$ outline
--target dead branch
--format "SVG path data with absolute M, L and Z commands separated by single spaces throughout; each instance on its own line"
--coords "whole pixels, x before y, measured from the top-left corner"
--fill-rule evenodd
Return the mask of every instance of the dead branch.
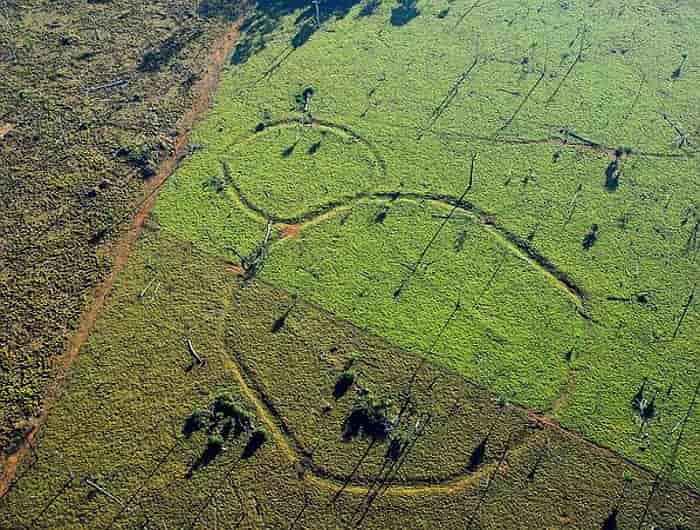
M 126 79 L 119 79 L 105 84 L 90 87 L 86 87 L 82 90 L 87 94 L 94 92 L 119 87 L 127 85 L 129 81 Z
M 197 364 L 201 365 L 205 364 L 203 359 L 198 353 L 195 349 L 190 339 L 188 339 L 187 342 L 188 350 L 196 362 Z
M 673 340 L 677 337 L 678 333 L 683 322 L 693 302 L 697 285 L 698 284 L 694 284 L 692 289 L 685 304 L 684 305 L 682 310 L 677 324 L 673 334 Z
M 83 479 L 83 482 L 97 491 L 101 493 L 107 497 L 121 506 L 124 506 L 124 502 L 104 488 L 91 479 L 87 477 Z
M 440 225 L 423 249 L 418 258 L 405 274 L 401 284 L 394 293 L 394 298 L 398 299 L 407 287 L 411 278 L 417 271 L 432 246 L 445 226 L 451 219 L 455 213 L 463 204 L 464 198 L 471 189 L 473 184 L 473 178 L 476 154 L 472 154 L 471 163 L 468 183 L 465 189 L 461 195 L 457 200 L 447 216 Z

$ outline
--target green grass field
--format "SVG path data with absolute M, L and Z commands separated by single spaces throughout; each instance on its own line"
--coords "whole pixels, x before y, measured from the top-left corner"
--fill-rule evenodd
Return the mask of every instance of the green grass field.
M 318 21 L 313 3 L 260 0 L 249 7 L 238 46 L 222 75 L 210 110 L 190 135 L 189 148 L 158 193 L 154 211 L 126 243 L 127 259 L 29 450 L 0 496 L 0 530 L 67 529 L 371 528 L 700 529 L 700 321 L 698 306 L 700 206 L 700 61 L 700 9 L 691 2 L 600 1 L 379 0 L 320 2 Z M 168 16 L 187 26 L 219 31 L 235 14 L 227 0 L 182 1 Z M 15 373 L 10 402 L 38 402 L 37 352 L 26 371 L 10 370 L 24 361 L 0 343 L 0 381 Z M 168 56 L 189 33 L 174 33 L 157 9 L 143 12 L 164 37 L 133 56 L 144 64 L 145 49 L 166 55 L 162 71 L 184 77 L 190 71 Z M 143 153 L 140 136 L 125 150 L 112 150 L 133 166 Z M 121 15 L 108 3 L 98 7 L 108 20 Z M 48 15 L 36 8 L 36 28 L 50 24 Z M 125 187 L 113 200 L 123 209 L 129 204 Z M 163 73 L 162 98 L 174 97 Z M 78 222 L 97 229 L 103 225 L 77 215 Z M 195 46 L 182 59 L 198 63 Z M 113 211 L 94 207 L 99 219 Z
M 456 4 L 418 5 L 421 15 L 400 26 L 391 25 L 389 4 L 363 18 L 359 5 L 343 17 L 331 18 L 301 46 L 290 45 L 295 18 L 283 19 L 261 52 L 227 70 L 212 112 L 196 131 L 198 147 L 166 187 L 155 212 L 163 228 L 230 259 L 253 249 L 263 239 L 268 218 L 286 235 L 284 224 L 298 224 L 293 235 L 272 243 L 262 277 L 385 337 L 398 346 L 424 354 L 513 401 L 553 414 L 563 425 L 659 470 L 666 462 L 692 400 L 698 376 L 698 312 L 691 303 L 678 330 L 678 323 L 698 277 L 696 231 L 698 196 L 696 145 L 698 69 L 689 58 L 679 73 L 674 70 L 694 43 L 699 14 L 688 5 L 665 10 L 651 4 L 498 3 L 480 6 Z M 695 408 L 687 421 L 674 470 L 675 478 L 697 485 L 700 415 Z M 423 258 L 418 257 L 451 208 L 467 185 L 471 155 L 477 155 L 472 188 Z M 645 428 L 630 403 L 646 379 L 646 400 L 656 395 L 654 416 Z M 436 345 L 430 346 L 459 298 L 463 306 Z M 618 177 L 605 176 L 621 148 Z M 393 296 L 408 274 L 411 278 L 398 300 Z
M 427 363 L 412 385 L 407 384 L 421 357 L 398 349 L 384 341 L 262 282 L 243 282 L 218 258 L 164 231 L 145 231 L 80 357 L 76 360 L 62 396 L 43 429 L 34 454 L 24 460 L 12 490 L 0 500 L 2 530 L 104 528 L 289 528 L 337 528 L 350 525 L 371 528 L 599 528 L 612 519 L 621 529 L 653 524 L 662 528 L 696 528 L 700 522 L 698 494 L 664 479 L 652 490 L 656 476 L 502 401 L 494 394 L 467 382 L 457 374 Z M 411 405 L 401 423 L 407 429 L 419 421 L 425 426 L 395 465 L 387 455 L 388 441 L 342 437 L 343 425 L 361 388 L 392 399 L 396 411 L 410 389 Z M 186 435 L 184 428 L 191 411 L 206 409 L 221 390 L 228 392 L 251 414 L 253 425 L 265 427 L 269 438 L 254 454 L 245 456 L 250 434 L 228 435 L 222 452 L 206 461 L 207 431 Z M 357 375 L 355 384 L 342 396 L 334 395 L 337 379 L 349 362 Z M 195 366 L 186 342 L 191 341 L 206 365 Z M 273 325 L 287 312 L 282 328 Z

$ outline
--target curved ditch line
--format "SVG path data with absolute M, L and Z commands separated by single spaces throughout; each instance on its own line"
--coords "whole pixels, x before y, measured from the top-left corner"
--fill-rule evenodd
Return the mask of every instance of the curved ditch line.
M 230 356 L 223 359 L 224 366 L 233 376 L 240 386 L 242 392 L 255 409 L 256 415 L 265 425 L 277 445 L 285 454 L 290 462 L 301 467 L 311 475 L 304 474 L 304 480 L 309 480 L 329 491 L 334 492 L 341 490 L 356 495 L 366 495 L 370 490 L 374 478 L 359 480 L 335 473 L 313 463 L 309 452 L 303 448 L 297 438 L 261 388 L 259 384 L 241 361 Z M 383 494 L 402 496 L 442 493 L 455 493 L 463 490 L 476 483 L 496 467 L 497 462 L 489 462 L 473 472 L 467 471 L 466 467 L 453 472 L 443 477 L 430 478 L 426 477 L 387 480 L 383 483 L 387 488 Z M 518 443 L 513 445 L 509 452 L 523 450 L 527 447 L 526 442 L 529 436 L 524 436 Z
M 374 144 L 348 126 L 316 118 L 306 119 L 302 117 L 291 117 L 260 124 L 254 131 L 233 143 L 236 145 L 249 141 L 270 129 L 280 127 L 296 125 L 304 127 L 319 128 L 324 127 L 331 130 L 339 131 L 354 141 L 360 143 L 371 152 L 379 166 L 382 175 L 386 176 L 387 172 L 387 164 L 379 151 Z
M 343 197 L 311 209 L 299 215 L 288 217 L 273 214 L 252 202 L 234 181 L 229 183 L 241 205 L 256 219 L 265 223 L 269 221 L 284 226 L 279 227 L 282 236 L 271 241 L 273 245 L 285 240 L 285 235 L 297 234 L 307 228 L 332 218 L 342 212 L 352 209 L 355 205 L 363 202 L 407 200 L 412 201 L 428 201 L 439 207 L 454 207 L 470 216 L 515 253 L 549 277 L 574 302 L 578 314 L 587 321 L 593 321 L 586 308 L 587 297 L 585 291 L 547 258 L 531 247 L 528 242 L 499 224 L 488 213 L 469 201 L 459 201 L 456 197 L 445 194 L 417 192 L 388 191 L 382 192 L 361 192 Z
M 628 466 L 653 479 L 658 471 L 648 466 L 635 461 L 607 445 L 589 439 L 581 432 L 570 428 L 561 426 L 556 418 L 549 416 L 546 412 L 529 407 L 525 403 L 511 402 L 510 406 L 526 415 L 529 421 L 540 429 L 545 430 L 581 444 L 587 449 L 614 459 Z M 304 304 L 328 318 L 334 319 L 344 323 L 357 333 L 365 333 L 385 342 L 386 338 L 356 326 L 352 321 L 337 315 L 320 305 L 311 301 L 303 300 Z M 490 388 L 466 378 L 454 369 L 428 360 L 433 369 L 459 378 L 463 381 L 472 389 L 490 393 Z M 299 295 L 259 278 L 254 278 L 255 282 L 280 292 L 290 299 Z M 700 491 L 685 482 L 674 482 L 686 493 L 700 502 Z M 224 259 L 220 264 L 224 269 L 241 278 L 243 270 Z M 229 365 L 235 363 L 227 356 L 223 363 Z
M 322 466 L 313 463 L 313 452 L 305 448 L 303 444 L 288 425 L 268 394 L 253 372 L 240 356 L 236 356 L 235 360 L 231 361 L 237 366 L 227 363 L 228 367 L 233 370 L 237 369 L 242 378 L 239 378 L 239 382 L 243 381 L 251 392 L 245 393 L 251 399 L 257 399 L 277 428 L 284 436 L 286 442 L 296 454 L 304 457 L 300 460 L 304 468 L 310 470 L 318 477 L 333 482 L 340 486 L 346 483 L 354 483 L 360 486 L 374 482 L 374 478 L 349 480 L 347 476 L 335 473 Z M 467 463 L 465 466 L 441 477 L 419 476 L 395 481 L 386 481 L 386 485 L 405 485 L 414 486 L 452 483 L 460 480 L 467 475 L 472 475 L 476 472 L 469 472 Z M 510 447 L 516 448 L 523 444 L 528 437 L 526 436 Z

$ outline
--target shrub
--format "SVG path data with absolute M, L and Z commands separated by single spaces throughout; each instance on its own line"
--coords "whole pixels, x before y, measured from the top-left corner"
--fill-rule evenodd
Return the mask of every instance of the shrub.
M 213 408 L 214 414 L 219 418 L 230 418 L 234 420 L 238 430 L 249 430 L 251 423 L 251 417 L 249 412 L 236 400 L 228 393 L 222 392 L 215 397 Z
M 294 101 L 296 110 L 301 112 L 306 111 L 309 103 L 311 99 L 315 92 L 315 90 L 312 86 L 308 86 L 298 93 L 294 95 Z
M 356 374 L 354 370 L 348 368 L 341 373 L 335 385 L 333 393 L 334 397 L 337 399 L 343 396 L 354 383 L 356 379 Z
M 209 416 L 207 412 L 199 409 L 195 409 L 186 420 L 184 428 L 184 433 L 187 435 L 207 427 L 209 420 Z
M 226 188 L 226 181 L 222 176 L 218 175 L 214 175 L 207 178 L 203 184 L 203 189 L 208 189 L 215 192 L 220 194 L 224 192 Z
M 253 432 L 251 436 L 251 440 L 252 439 L 258 440 L 261 444 L 268 440 L 268 432 L 264 427 L 260 426 L 258 426 Z
M 584 238 L 582 244 L 584 249 L 587 250 L 591 248 L 598 240 L 598 225 L 594 224 Z
M 346 438 L 351 438 L 360 434 L 383 439 L 391 432 L 392 426 L 388 417 L 391 404 L 389 400 L 382 398 L 376 398 L 369 394 L 365 394 L 357 399 L 348 417 L 345 422 L 345 429 L 344 434 Z
M 157 154 L 155 149 L 150 143 L 137 144 L 132 144 L 120 147 L 117 152 L 117 156 L 122 158 L 132 165 L 140 168 L 144 177 L 149 177 L 155 175 L 155 167 L 157 163 Z
M 207 445 L 208 450 L 215 452 L 219 451 L 223 448 L 224 442 L 224 438 L 219 434 L 215 433 L 208 436 Z
M 340 381 L 349 386 L 353 384 L 356 378 L 356 375 L 353 369 L 347 369 L 340 374 L 339 381 Z

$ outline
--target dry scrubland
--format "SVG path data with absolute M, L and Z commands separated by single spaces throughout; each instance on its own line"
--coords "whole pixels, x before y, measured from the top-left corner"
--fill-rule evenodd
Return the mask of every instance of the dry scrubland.
M 4 1 L 0 7 L 0 314 L 0 447 L 9 453 L 28 429 L 27 419 L 37 413 L 44 390 L 53 373 L 57 359 L 67 348 L 66 338 L 76 327 L 92 287 L 98 284 L 111 269 L 110 245 L 124 227 L 152 181 L 159 161 L 170 154 L 179 138 L 175 128 L 184 111 L 192 105 L 191 88 L 201 74 L 210 43 L 226 29 L 220 18 L 196 17 L 193 1 L 120 2 L 34 1 Z
M 700 14 L 693 5 L 643 2 L 370 2 L 321 3 L 319 28 L 313 6 L 260 2 L 247 13 L 244 33 L 223 76 L 211 110 L 195 130 L 187 156 L 167 184 L 37 440 L 0 504 L 1 528 L 438 528 L 700 528 L 700 444 L 697 260 L 700 194 L 696 151 L 699 139 L 697 42 Z M 101 102 L 113 112 L 118 94 L 128 99 L 139 81 L 177 117 L 190 96 L 173 94 L 231 12 L 212 2 L 187 18 L 173 6 L 165 34 L 185 42 L 174 54 L 143 27 L 132 43 L 134 80 Z M 46 194 L 88 230 L 102 225 L 85 217 L 85 211 L 125 218 L 161 154 L 143 161 L 140 148 L 127 149 L 110 135 L 108 164 L 135 166 L 116 206 L 89 205 L 102 197 L 101 176 L 77 208 L 59 194 Z M 0 377 L 17 373 L 19 351 L 34 363 L 25 373 L 27 402 L 8 398 L 8 420 L 32 414 L 50 369 L 47 350 L 36 353 L 13 337 Z M 16 250 L 27 234 L 9 246 L 8 293 L 30 299 L 48 295 L 38 283 L 21 290 L 31 254 Z M 76 244 L 91 256 L 103 256 L 101 240 L 118 236 L 119 222 L 89 245 L 66 227 L 66 257 Z M 75 260 L 65 272 L 89 276 L 79 293 L 106 274 Z M 46 308 L 36 317 L 67 327 L 74 323 L 83 301 L 73 296 L 70 315 L 54 321 Z M 53 356 L 63 348 L 58 330 L 36 324 L 37 337 L 55 337 Z M 149 49 L 166 50 L 165 64 L 150 73 Z M 64 247 L 35 238 L 36 255 Z M 66 198 L 87 180 L 75 169 Z M 93 7 L 107 18 L 118 16 L 110 3 Z M 136 130 L 149 114 L 134 113 Z M 21 326 L 30 321 L 8 306 Z M 78 142 L 91 157 L 102 151 Z M 27 202 L 17 212 L 42 211 Z M 16 65 L 16 83 L 29 76 Z M 15 186 L 47 184 L 19 179 Z

